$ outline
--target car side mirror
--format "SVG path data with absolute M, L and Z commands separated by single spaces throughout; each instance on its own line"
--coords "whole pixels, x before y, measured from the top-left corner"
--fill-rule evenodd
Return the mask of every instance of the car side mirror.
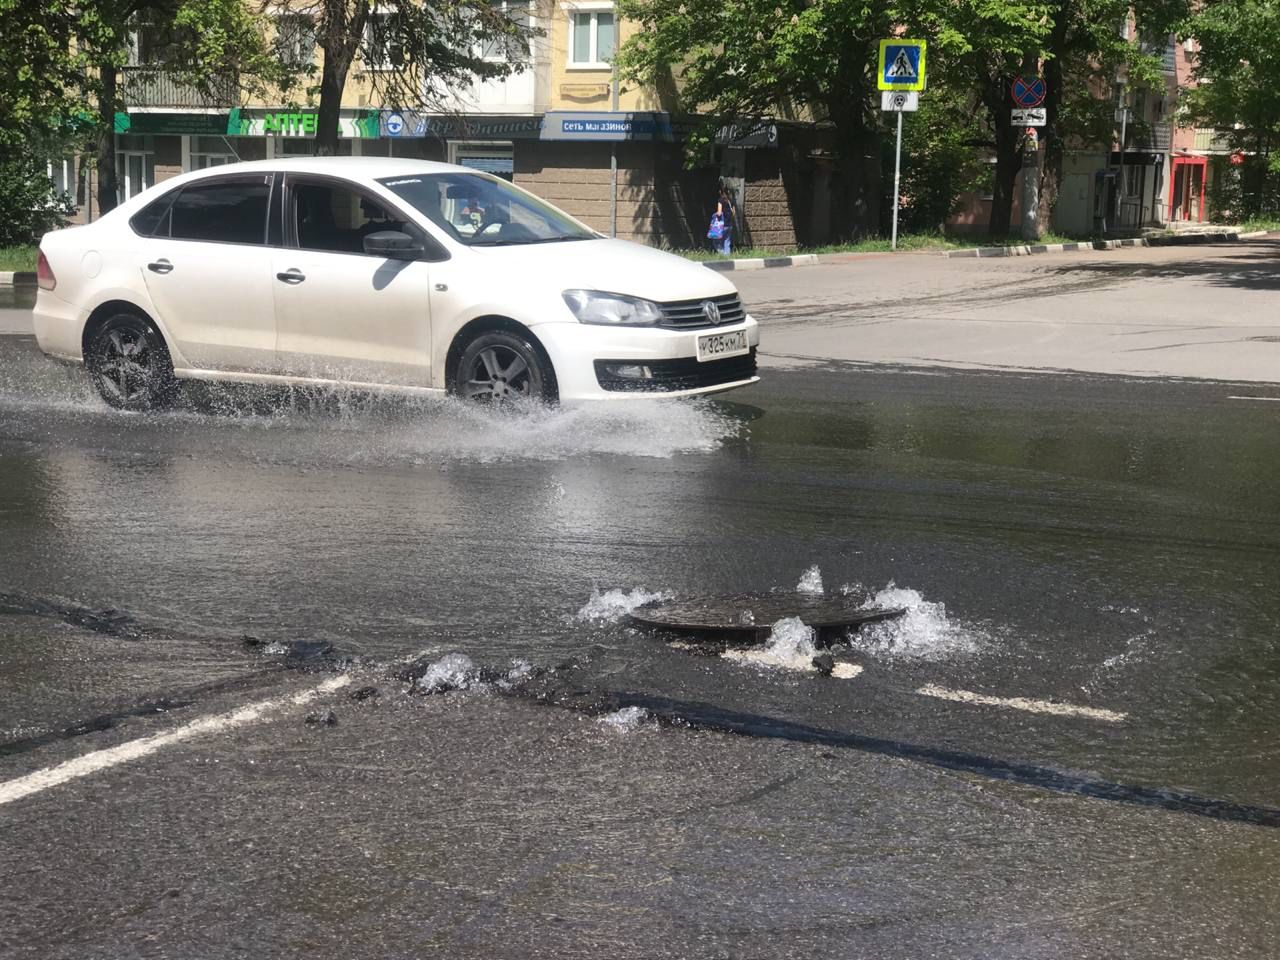
M 363 238 L 363 248 L 365 253 L 390 259 L 407 260 L 422 259 L 426 252 L 422 242 L 401 231 L 388 230 L 372 233 Z

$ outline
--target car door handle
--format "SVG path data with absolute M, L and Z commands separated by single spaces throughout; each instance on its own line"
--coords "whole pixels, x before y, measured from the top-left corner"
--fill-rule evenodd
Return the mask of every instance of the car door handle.
M 148 269 L 159 274 L 168 274 L 173 270 L 173 266 L 171 262 L 166 259 L 162 258 L 158 260 L 147 264 Z
M 276 273 L 277 279 L 285 283 L 294 284 L 300 283 L 306 279 L 305 275 L 301 271 L 296 268 L 291 268 L 290 270 Z

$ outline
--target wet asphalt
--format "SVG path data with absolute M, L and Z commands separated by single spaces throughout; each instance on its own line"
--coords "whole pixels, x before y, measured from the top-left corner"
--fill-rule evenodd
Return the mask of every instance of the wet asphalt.
M 1269 957 L 1277 954 L 1280 864 L 1280 492 L 1280 404 L 1229 398 L 1276 391 L 1221 383 L 961 372 L 833 363 L 767 371 L 761 385 L 713 402 L 492 415 L 448 403 L 190 388 L 175 411 L 138 417 L 105 411 L 77 372 L 46 362 L 28 337 L 0 337 L 0 785 L 59 763 L 350 675 L 349 688 L 0 805 L 0 956 L 762 957 Z M 863 669 L 850 681 L 727 659 L 630 628 L 622 612 L 642 598 L 792 589 L 816 565 L 826 592 L 910 608 L 905 620 L 854 635 L 839 656 Z M 484 673 L 470 688 L 426 695 L 407 679 L 455 651 Z M 1108 720 L 922 696 L 930 688 L 1109 710 Z

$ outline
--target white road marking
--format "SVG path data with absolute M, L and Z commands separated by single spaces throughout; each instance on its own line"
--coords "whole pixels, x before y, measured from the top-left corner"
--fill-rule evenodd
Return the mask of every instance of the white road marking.
M 343 688 L 353 682 L 353 677 L 345 674 L 327 680 L 315 687 L 290 696 L 261 701 L 229 712 L 196 720 L 177 729 L 86 754 L 52 767 L 0 784 L 0 806 L 30 795 L 120 764 L 143 758 L 168 746 L 203 735 L 228 731 L 251 723 L 280 708 L 303 705 L 316 698 Z
M 1230 395 L 1227 399 L 1238 400 L 1247 400 L 1273 402 L 1280 402 L 1280 397 L 1238 395 L 1240 396 Z
M 945 689 L 932 683 L 918 689 L 917 694 L 951 701 L 1009 708 L 1030 712 L 1064 716 L 1074 716 L 1110 722 L 1121 722 L 1127 719 L 1127 714 L 1104 709 L 1026 698 L 1004 698 L 985 695 L 969 691 Z

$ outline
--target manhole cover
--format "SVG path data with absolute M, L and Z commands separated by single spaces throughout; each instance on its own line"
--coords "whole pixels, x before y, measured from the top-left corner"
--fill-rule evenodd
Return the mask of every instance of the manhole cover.
M 729 639 L 763 641 L 769 637 L 773 623 L 785 618 L 796 617 L 817 631 L 820 642 L 835 639 L 846 630 L 863 624 L 897 618 L 906 612 L 905 608 L 868 609 L 860 607 L 850 598 L 834 598 L 798 593 L 769 593 L 765 594 L 746 594 L 672 601 L 661 601 L 636 608 L 630 615 L 631 621 L 640 626 L 686 634 L 697 634 L 720 640 Z

